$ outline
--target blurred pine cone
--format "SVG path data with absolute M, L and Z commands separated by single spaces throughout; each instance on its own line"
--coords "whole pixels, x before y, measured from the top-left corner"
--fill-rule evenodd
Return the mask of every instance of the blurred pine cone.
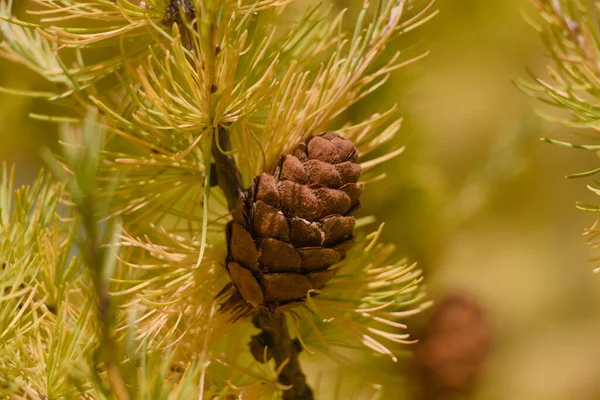
M 416 346 L 413 355 L 412 366 L 415 377 L 415 399 L 422 400 L 447 400 L 460 399 L 471 396 L 485 370 L 489 360 L 492 341 L 491 328 L 485 318 L 485 312 L 477 302 L 463 293 L 457 293 L 448 295 L 440 301 L 433 310 L 427 325 Z
M 357 164 L 358 152 L 351 142 L 333 133 L 325 133 L 298 144 L 292 153 L 280 158 L 272 174 L 264 173 L 255 179 L 250 189 L 239 198 L 233 221 L 229 223 L 227 232 L 228 246 L 227 268 L 239 295 L 253 306 L 262 305 L 273 311 L 286 309 L 302 303 L 309 290 L 322 288 L 337 272 L 337 268 L 329 268 L 344 257 L 353 242 L 353 229 L 356 221 L 352 214 L 358 207 L 362 186 L 357 183 L 362 168 Z

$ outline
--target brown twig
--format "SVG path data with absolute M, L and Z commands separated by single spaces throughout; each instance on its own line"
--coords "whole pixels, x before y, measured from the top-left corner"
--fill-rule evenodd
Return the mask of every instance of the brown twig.
M 232 149 L 229 133 L 225 128 L 220 127 L 213 138 L 212 154 L 215 161 L 216 177 L 217 183 L 223 191 L 227 200 L 229 210 L 232 211 L 235 209 L 238 199 L 243 190 L 242 179 L 233 156 L 229 154 Z
M 196 11 L 190 0 L 171 0 L 167 7 L 163 21 L 163 23 L 169 27 L 174 23 L 178 25 L 181 36 L 181 40 L 185 48 L 194 53 L 195 48 L 193 39 L 185 24 L 194 20 Z
M 264 310 L 255 315 L 254 321 L 254 325 L 262 331 L 259 335 L 255 336 L 251 345 L 258 340 L 261 348 L 266 347 L 268 351 L 267 358 L 274 358 L 277 370 L 280 370 L 278 379 L 281 384 L 292 387 L 283 392 L 283 400 L 312 400 L 314 397 L 311 389 L 306 382 L 306 378 L 302 370 L 299 358 L 301 347 L 297 340 L 292 340 L 288 330 L 284 313 L 278 313 Z M 258 361 L 268 361 L 263 359 Z

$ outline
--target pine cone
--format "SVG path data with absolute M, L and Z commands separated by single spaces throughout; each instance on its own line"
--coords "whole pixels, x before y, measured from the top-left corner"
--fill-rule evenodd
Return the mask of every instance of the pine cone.
M 340 261 L 352 244 L 355 219 L 352 215 L 358 208 L 362 186 L 357 183 L 362 168 L 356 163 L 358 156 L 357 150 L 351 142 L 333 133 L 327 133 L 310 139 L 299 144 L 292 153 L 280 158 L 272 174 L 264 173 L 255 179 L 250 189 L 240 197 L 233 219 L 228 226 L 228 247 L 227 268 L 233 282 L 242 298 L 254 306 L 263 305 L 272 310 L 281 310 L 301 304 L 309 290 L 322 288 L 337 272 L 337 268 L 329 268 Z

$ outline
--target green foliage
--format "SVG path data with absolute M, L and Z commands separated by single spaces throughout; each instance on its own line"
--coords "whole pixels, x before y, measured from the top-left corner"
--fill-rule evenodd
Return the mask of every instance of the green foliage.
M 59 215 L 58 209 L 59 199 L 63 191 L 62 185 L 50 182 L 47 175 L 43 174 L 30 186 L 26 186 L 13 192 L 14 169 L 10 171 L 4 166 L 2 171 L 0 245 L 2 303 L 0 349 L 0 375 L 2 380 L 1 393 L 19 398 L 40 398 L 39 393 L 47 393 L 49 397 L 73 395 L 90 392 L 90 382 L 86 373 L 95 341 L 92 323 L 88 318 L 91 303 L 86 294 L 88 288 L 81 274 L 81 260 L 74 254 L 74 241 L 77 235 L 76 225 L 65 216 Z

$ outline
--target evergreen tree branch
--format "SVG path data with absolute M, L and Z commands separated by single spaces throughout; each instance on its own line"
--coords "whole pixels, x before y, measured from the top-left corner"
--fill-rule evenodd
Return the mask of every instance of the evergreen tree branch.
M 237 211 L 250 179 L 273 172 L 273 166 L 299 143 L 329 131 L 353 143 L 361 156 L 362 181 L 350 184 L 358 196 L 363 184 L 380 179 L 372 167 L 399 154 L 401 149 L 374 158 L 373 151 L 389 142 L 401 125 L 394 108 L 342 125 L 341 113 L 386 83 L 390 72 L 408 63 L 384 50 L 391 40 L 428 19 L 428 6 L 418 11 L 413 0 L 378 0 L 374 6 L 365 1 L 352 34 L 342 29 L 343 11 L 336 16 L 319 6 L 311 7 L 299 18 L 284 7 L 295 0 L 207 0 L 121 1 L 92 0 L 75 6 L 73 0 L 39 0 L 41 21 L 36 24 L 14 18 L 11 0 L 0 7 L 2 37 L 0 56 L 24 65 L 58 86 L 56 92 L 18 92 L 56 102 L 70 96 L 80 108 L 91 106 L 106 118 L 84 122 L 82 134 L 65 136 L 64 163 L 51 163 L 65 186 L 65 206 L 74 208 L 72 232 L 63 233 L 71 240 L 84 233 L 76 261 L 67 264 L 71 246 L 59 244 L 61 233 L 44 239 L 35 261 L 11 263 L 1 275 L 6 287 L 15 288 L 2 296 L 13 308 L 1 318 L 16 337 L 27 334 L 26 341 L 14 341 L 0 349 L 0 368 L 28 384 L 23 386 L 52 398 L 221 398 L 231 393 L 240 398 L 314 399 L 298 358 L 303 347 L 331 353 L 325 333 L 343 346 L 360 346 L 397 360 L 388 343 L 411 343 L 399 319 L 419 312 L 421 275 L 416 266 L 390 258 L 388 248 L 377 242 L 380 230 L 369 235 L 357 230 L 355 251 L 346 258 L 344 245 L 334 251 L 342 258 L 336 268 L 320 271 L 332 284 L 310 283 L 325 290 L 293 304 L 296 329 L 290 332 L 286 313 L 245 300 L 240 290 L 245 283 L 271 274 L 265 266 L 234 279 L 232 268 L 217 268 L 232 237 L 224 238 L 227 211 Z M 37 266 L 37 258 L 47 265 L 44 277 L 54 277 L 65 263 L 77 278 L 76 286 L 60 271 L 64 284 L 54 291 L 54 279 L 30 279 L 39 269 L 18 272 L 22 265 Z M 259 332 L 248 346 L 256 361 L 265 362 L 273 357 L 275 366 L 259 365 L 238 345 L 252 325 L 234 325 L 230 316 L 251 318 Z M 36 119 L 79 124 L 83 119 L 36 115 Z M 209 200 L 214 185 L 221 187 L 227 202 Z M 103 125 L 118 142 L 104 149 Z M 19 350 L 43 333 L 35 352 Z M 233 300 L 217 311 L 222 288 Z M 248 248 L 270 237 L 249 234 Z M 55 316 L 43 309 L 48 300 L 59 311 Z M 367 216 L 353 227 L 359 229 L 371 221 Z M 117 228 L 116 216 L 123 217 L 123 233 Z M 317 276 L 302 272 L 297 279 Z M 29 285 L 26 291 L 19 288 L 22 281 Z M 275 254 L 277 263 L 288 257 Z M 0 398 L 6 394 L 0 381 Z M 87 273 L 78 273 L 83 262 Z

